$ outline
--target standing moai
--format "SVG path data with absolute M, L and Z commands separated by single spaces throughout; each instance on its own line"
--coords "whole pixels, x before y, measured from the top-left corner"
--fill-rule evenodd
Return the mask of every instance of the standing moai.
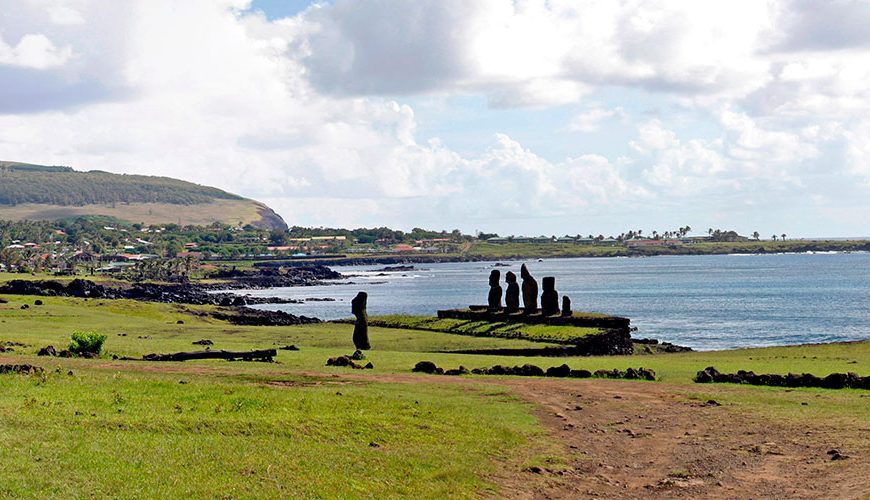
M 571 317 L 573 314 L 571 307 L 571 302 L 570 298 L 565 294 L 562 299 L 562 303 L 561 316 L 566 317 Z
M 502 296 L 502 289 L 499 283 L 500 277 L 500 271 L 496 270 L 492 270 L 489 279 L 490 290 L 488 296 L 488 309 L 491 311 L 496 311 L 501 310 L 502 306 L 501 304 Z
M 509 270 L 506 274 L 507 289 L 505 295 L 505 309 L 507 313 L 514 313 L 519 310 L 520 300 L 520 289 L 517 280 L 517 275 Z
M 359 292 L 351 302 L 352 312 L 356 319 L 353 334 L 353 342 L 357 350 L 367 350 L 371 348 L 368 337 L 367 318 L 367 313 L 366 309 L 367 303 L 367 292 Z
M 542 315 L 547 316 L 559 314 L 559 296 L 555 288 L 555 277 L 544 277 L 542 281 L 543 289 L 541 296 L 541 305 Z
M 526 265 L 522 264 L 520 273 L 522 280 L 522 295 L 525 314 L 532 314 L 537 312 L 538 308 L 538 286 L 537 282 L 529 272 Z

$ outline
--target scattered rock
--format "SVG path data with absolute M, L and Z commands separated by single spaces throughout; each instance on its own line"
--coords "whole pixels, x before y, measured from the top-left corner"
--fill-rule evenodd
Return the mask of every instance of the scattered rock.
M 556 367 L 551 367 L 546 370 L 546 376 L 553 377 L 571 377 L 571 371 L 570 367 L 566 364 L 561 365 Z
M 20 309 L 23 310 L 29 309 L 30 306 L 28 304 L 24 304 L 20 306 Z
M 34 301 L 34 305 L 37 306 L 41 306 L 43 305 L 43 301 L 39 299 L 37 299 Z
M 299 348 L 294 345 L 286 345 L 282 347 L 277 348 L 280 350 L 295 351 L 299 351 Z
M 833 373 L 823 378 L 808 373 L 798 374 L 790 373 L 786 375 L 772 374 L 756 374 L 751 371 L 738 370 L 736 373 L 726 374 L 721 373 L 713 367 L 708 367 L 697 373 L 694 379 L 695 383 L 730 383 L 782 387 L 817 387 L 831 389 L 856 388 L 870 389 L 870 377 L 862 377 L 853 372 L 843 373 Z
M 57 356 L 58 354 L 56 350 L 53 346 L 49 345 L 39 350 L 37 354 L 39 356 Z
M 197 345 L 209 346 L 214 345 L 213 341 L 209 339 L 203 339 L 196 341 L 192 342 L 192 344 Z
M 715 407 L 721 406 L 721 404 L 715 400 L 711 399 L 705 403 L 706 406 L 710 406 Z
M 179 320 L 176 321 L 176 324 L 184 324 L 184 321 L 179 319 Z
M 352 359 L 357 361 L 366 359 L 365 355 L 361 350 L 357 349 L 351 356 L 351 360 Z
M 431 374 L 436 373 L 438 368 L 434 362 L 428 361 L 421 361 L 416 364 L 412 370 L 414 372 L 419 372 Z
M 36 375 L 44 373 L 44 369 L 40 367 L 28 364 L 4 364 L 0 366 L 0 374 L 19 374 Z
M 373 369 L 374 367 L 372 363 L 370 362 L 368 362 L 364 367 L 364 369 Z

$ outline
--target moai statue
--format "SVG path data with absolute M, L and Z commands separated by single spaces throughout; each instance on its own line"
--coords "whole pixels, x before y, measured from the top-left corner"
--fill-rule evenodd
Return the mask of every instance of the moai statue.
M 505 295 L 505 309 L 507 313 L 514 313 L 519 310 L 520 298 L 520 289 L 517 280 L 516 274 L 510 271 L 509 270 L 506 274 L 507 289 Z
M 555 288 L 555 277 L 544 277 L 542 283 L 543 287 L 543 291 L 541 295 L 541 303 L 542 315 L 549 316 L 559 314 L 559 296 Z
M 499 283 L 500 277 L 500 271 L 496 270 L 492 270 L 489 279 L 490 290 L 488 296 L 488 309 L 491 311 L 496 311 L 501 310 L 502 306 L 501 304 L 502 296 L 502 289 Z
M 562 299 L 562 303 L 561 316 L 566 317 L 571 317 L 573 314 L 571 307 L 571 302 L 570 298 L 565 294 Z
M 538 308 L 538 286 L 536 281 L 529 272 L 525 264 L 521 265 L 522 291 L 522 295 L 525 314 L 532 314 L 537 312 Z
M 355 298 L 351 301 L 352 311 L 356 319 L 353 334 L 353 342 L 357 350 L 367 350 L 371 348 L 368 337 L 367 318 L 366 306 L 367 306 L 367 292 L 359 292 Z

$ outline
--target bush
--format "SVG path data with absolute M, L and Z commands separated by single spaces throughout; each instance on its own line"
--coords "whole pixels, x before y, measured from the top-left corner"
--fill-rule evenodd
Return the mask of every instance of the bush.
M 76 354 L 90 353 L 99 354 L 106 339 L 106 335 L 100 334 L 93 331 L 88 332 L 80 331 L 74 331 L 71 337 L 71 342 L 68 348 L 70 351 Z

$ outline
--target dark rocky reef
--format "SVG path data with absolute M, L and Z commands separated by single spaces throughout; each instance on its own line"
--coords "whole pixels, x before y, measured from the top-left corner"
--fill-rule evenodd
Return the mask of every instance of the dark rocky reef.
M 0 293 L 21 295 L 54 296 L 101 299 L 127 299 L 167 303 L 179 303 L 199 305 L 239 306 L 269 303 L 295 303 L 299 301 L 272 297 L 260 297 L 242 296 L 230 293 L 219 293 L 209 292 L 208 287 L 191 284 L 161 284 L 139 283 L 125 288 L 100 285 L 89 280 L 75 279 L 65 285 L 59 282 L 50 280 L 11 280 L 0 287 Z
M 211 313 L 204 313 L 216 319 L 229 322 L 236 325 L 251 326 L 290 326 L 304 324 L 320 323 L 321 319 L 303 316 L 298 316 L 281 311 L 274 311 L 262 310 L 245 307 L 219 310 Z
M 212 286 L 212 288 L 264 288 L 321 285 L 323 280 L 332 280 L 344 278 L 341 274 L 323 265 L 303 265 L 290 267 L 270 266 L 259 267 L 251 270 L 234 268 L 220 270 L 210 275 L 211 278 L 229 280 L 231 283 Z

